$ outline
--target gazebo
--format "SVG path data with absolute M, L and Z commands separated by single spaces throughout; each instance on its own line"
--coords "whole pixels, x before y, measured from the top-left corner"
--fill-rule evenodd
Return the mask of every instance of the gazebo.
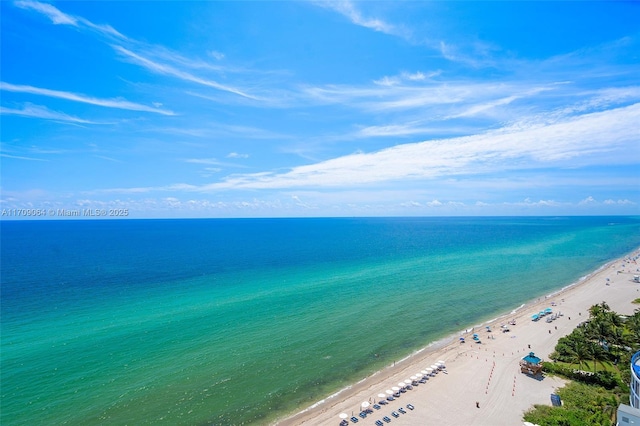
M 542 373 L 542 360 L 538 357 L 535 356 L 534 352 L 531 352 L 526 356 L 519 362 L 522 373 L 535 376 Z

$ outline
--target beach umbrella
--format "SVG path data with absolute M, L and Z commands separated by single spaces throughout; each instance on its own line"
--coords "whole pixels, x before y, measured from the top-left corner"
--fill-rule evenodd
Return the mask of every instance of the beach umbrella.
M 442 364 L 442 366 L 445 366 L 445 361 L 441 360 L 438 360 L 438 363 Z
M 412 381 L 416 380 L 415 376 L 411 376 L 414 378 L 410 380 L 411 379 L 408 379 L 404 380 L 404 384 L 405 383 L 408 385 L 412 383 Z
M 395 393 L 391 390 L 386 390 L 385 392 L 389 395 L 393 395 Z
M 422 374 L 427 375 L 430 373 L 426 370 L 422 370 Z
M 393 389 L 391 390 L 397 392 L 398 390 L 399 392 L 400 388 L 393 386 L 395 387 L 390 388 Z
M 378 398 L 384 398 L 382 399 L 386 398 L 387 395 L 384 393 L 380 393 L 379 395 L 378 393 Z
M 399 382 L 398 385 L 399 389 L 401 389 L 405 387 L 407 385 L 403 382 Z
M 420 372 L 419 371 L 416 375 L 416 378 L 419 379 L 423 376 L 424 373 Z
M 431 365 L 431 369 L 432 367 L 433 371 L 437 371 L 438 370 L 438 366 L 436 365 Z
M 460 341 L 464 341 L 466 339 L 464 337 L 460 337 L 459 339 Z
M 345 419 L 349 416 L 345 413 L 341 413 L 340 415 L 339 413 L 339 418 L 344 419 Z
M 365 402 L 362 402 L 361 406 L 363 409 L 367 409 L 365 408 L 369 407 L 370 403 L 368 401 L 364 401 Z
M 429 376 L 430 375 L 431 375 L 433 371 L 433 369 L 431 368 L 426 368 L 426 370 L 425 370 Z

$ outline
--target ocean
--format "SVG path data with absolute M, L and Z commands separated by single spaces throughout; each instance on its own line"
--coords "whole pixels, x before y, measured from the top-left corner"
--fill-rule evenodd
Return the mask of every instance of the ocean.
M 4 221 L 0 223 L 1 425 L 62 424 L 78 425 L 107 424 L 235 425 L 265 424 L 315 402 L 422 347 L 504 313 L 580 280 L 603 264 L 640 247 L 640 217 L 376 218 L 127 220 Z

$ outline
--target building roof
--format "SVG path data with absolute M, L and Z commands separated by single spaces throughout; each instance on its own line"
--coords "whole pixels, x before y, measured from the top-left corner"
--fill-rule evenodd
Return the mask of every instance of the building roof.
M 541 361 L 541 359 L 535 356 L 534 352 L 530 352 L 528 356 L 525 356 L 522 360 L 528 363 L 533 364 L 539 364 Z
M 624 404 L 620 404 L 618 408 L 618 412 L 627 414 L 632 415 L 636 417 L 640 417 L 640 409 L 635 408 L 631 406 Z

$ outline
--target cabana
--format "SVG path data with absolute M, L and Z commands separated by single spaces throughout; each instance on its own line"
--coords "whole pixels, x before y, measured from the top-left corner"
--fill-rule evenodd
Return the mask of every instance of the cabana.
M 529 355 L 526 356 L 519 362 L 522 373 L 530 375 L 535 376 L 542 373 L 543 366 L 542 365 L 542 360 L 538 357 L 536 357 L 534 353 L 530 351 Z

